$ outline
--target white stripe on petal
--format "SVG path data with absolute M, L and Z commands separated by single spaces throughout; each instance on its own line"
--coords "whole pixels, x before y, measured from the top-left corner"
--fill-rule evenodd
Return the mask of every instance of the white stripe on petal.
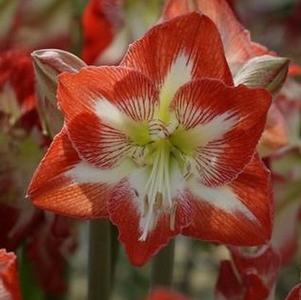
M 241 213 L 248 219 L 255 223 L 259 223 L 256 217 L 240 199 L 238 195 L 232 190 L 230 186 L 226 185 L 217 187 L 208 187 L 192 179 L 190 182 L 190 190 L 196 197 L 202 201 L 206 202 L 213 206 L 233 215 Z
M 183 85 L 191 80 L 192 78 L 193 63 L 191 59 L 187 55 L 183 53 L 179 53 L 175 58 L 162 84 L 159 97 L 160 101 L 160 118 L 165 121 L 163 116 L 168 108 L 174 96 L 179 88 Z
M 126 115 L 120 111 L 117 107 L 106 99 L 102 98 L 104 99 L 97 99 L 95 102 L 95 107 L 94 107 L 96 115 L 100 118 L 102 122 L 112 127 L 112 128 L 122 130 L 123 127 L 125 123 L 128 119 Z
M 227 111 L 222 114 L 216 116 L 209 121 L 201 125 L 197 125 L 197 126 L 187 131 L 191 132 L 196 139 L 199 139 L 199 143 L 198 146 L 205 146 L 208 142 L 220 139 L 228 132 L 232 130 L 236 125 L 239 122 L 240 118 L 235 112 Z
M 89 162 L 82 161 L 77 164 L 71 169 L 65 173 L 66 176 L 72 179 L 78 184 L 82 184 L 86 183 L 89 184 L 101 183 L 114 184 L 118 183 L 121 179 L 125 177 L 130 173 L 134 166 L 128 159 L 116 167 L 109 169 L 102 169 L 94 166 L 88 163 Z

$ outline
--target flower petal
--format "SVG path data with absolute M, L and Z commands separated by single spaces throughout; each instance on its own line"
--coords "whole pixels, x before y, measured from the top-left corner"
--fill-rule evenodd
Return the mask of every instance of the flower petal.
M 241 278 L 237 276 L 237 271 L 234 267 L 232 261 L 222 261 L 216 287 L 215 295 L 217 300 L 234 299 L 239 299 L 250 300 L 254 299 L 259 300 L 263 300 L 267 299 L 269 295 L 269 291 L 262 281 L 259 276 L 251 271 L 244 278 L 245 282 L 241 282 Z
M 1 203 L 0 208 L 0 246 L 8 250 L 15 250 L 22 244 L 24 240 L 31 232 L 35 227 L 41 216 L 41 212 L 37 210 L 27 201 L 28 205 L 24 206 L 24 202 L 19 206 L 13 205 L 16 203 Z
M 191 213 L 186 211 L 187 207 L 179 205 L 176 211 L 175 220 L 175 226 L 173 231 L 170 227 L 170 215 L 167 213 L 162 213 L 159 217 L 154 227 L 147 237 L 146 241 L 139 241 L 142 233 L 140 229 L 141 212 L 137 200 L 137 191 L 130 187 L 129 182 L 125 180 L 115 187 L 108 205 L 108 209 L 110 216 L 110 220 L 119 228 L 119 240 L 124 244 L 128 256 L 133 265 L 140 266 L 144 264 L 163 247 L 168 243 L 170 239 L 176 235 L 181 231 L 182 227 L 186 226 L 188 221 L 187 216 Z
M 121 65 L 133 68 L 140 71 L 156 82 L 160 89 L 162 94 L 168 93 L 169 98 L 172 98 L 178 88 L 185 83 L 192 79 L 206 77 L 219 79 L 231 85 L 232 81 L 230 72 L 224 56 L 222 44 L 217 30 L 211 20 L 195 12 L 171 20 L 153 27 L 144 37 L 131 45 L 121 64 Z
M 217 299 L 243 299 L 248 300 L 257 299 L 259 300 L 272 299 L 274 295 L 275 286 L 280 267 L 280 257 L 278 252 L 274 250 L 269 244 L 260 247 L 254 252 L 250 253 L 241 248 L 233 247 L 229 249 L 232 257 L 232 261 L 223 261 L 221 265 L 220 272 L 216 288 Z
M 294 287 L 290 292 L 285 299 L 286 300 L 299 300 L 301 297 L 301 283 L 300 283 L 295 286 Z
M 97 166 L 104 167 L 110 167 L 123 158 L 126 153 L 131 149 L 131 142 L 137 144 L 147 137 L 146 121 L 152 118 L 157 100 L 157 92 L 151 81 L 138 72 L 124 68 L 118 67 L 88 67 L 75 74 L 66 73 L 60 76 L 58 94 L 59 102 L 60 106 L 64 113 L 69 136 L 80 157 Z
M 287 125 L 284 116 L 275 103 L 272 103 L 267 116 L 267 120 L 266 124 L 265 129 L 261 137 L 260 142 L 258 146 L 258 150 L 261 156 L 261 157 L 268 156 L 274 153 L 278 150 L 287 146 L 289 142 L 288 139 Z
M 271 245 L 268 244 L 261 247 L 254 253 L 243 252 L 243 249 L 232 247 L 230 249 L 233 261 L 237 269 L 242 277 L 247 277 L 248 273 L 252 271 L 260 278 L 266 287 L 270 290 L 272 290 L 277 280 L 278 274 L 280 267 L 280 256 L 277 250 L 273 249 Z
M 65 270 L 69 262 L 68 259 L 74 252 L 78 243 L 77 238 L 71 226 L 71 220 L 61 216 L 48 213 L 46 213 L 36 227 L 34 231 L 28 240 L 26 245 L 27 255 L 31 263 L 31 269 L 33 274 L 39 285 L 46 293 L 58 296 L 62 296 L 67 293 L 68 285 L 68 281 L 65 276 Z
M 21 298 L 21 293 L 19 285 L 19 282 L 17 274 L 17 265 L 16 256 L 14 253 L 10 252 L 6 252 L 6 250 L 1 248 L 0 253 L 0 266 L 1 264 L 0 271 L 0 298 L 3 299 L 20 300 Z
M 244 86 L 234 87 L 228 87 L 218 81 L 205 79 L 192 81 L 181 88 L 177 93 L 172 103 L 172 108 L 175 110 L 177 119 L 184 129 L 195 149 L 193 154 L 194 159 L 193 164 L 203 184 L 210 186 L 224 184 L 234 179 L 243 169 L 252 157 L 256 146 L 264 128 L 267 114 L 271 101 L 271 97 L 269 93 L 262 89 L 250 89 Z
M 219 272 L 216 284 L 215 291 L 215 299 L 219 300 L 232 299 L 243 299 L 243 288 L 241 285 L 240 279 L 235 272 L 233 265 L 230 260 L 223 260 L 225 261 L 221 261 Z
M 55 138 L 44 158 L 40 164 L 33 177 L 28 190 L 28 196 L 36 206 L 56 213 L 79 218 L 98 218 L 107 216 L 106 201 L 110 194 L 110 187 L 116 179 L 118 183 L 118 173 L 106 172 L 98 168 L 92 166 L 85 162 L 81 161 L 73 147 L 64 129 Z
M 228 185 L 210 188 L 203 185 L 194 183 L 190 185 L 190 193 L 191 213 L 192 222 L 188 227 L 183 229 L 183 234 L 202 239 L 228 244 L 243 246 L 251 246 L 261 244 L 265 242 L 270 238 L 271 232 L 271 218 L 272 212 L 270 176 L 269 172 L 256 155 L 236 180 L 235 180 Z
M 251 42 L 250 34 L 238 21 L 228 4 L 225 0 L 215 0 L 211 1 L 203 0 L 197 0 L 198 7 L 200 11 L 209 17 L 216 25 L 221 35 L 225 51 L 225 54 L 231 70 L 233 72 L 249 59 L 253 57 L 263 55 L 269 52 L 267 48 L 257 43 Z
M 289 76 L 296 77 L 301 76 L 301 66 L 297 64 L 291 64 L 289 67 L 289 73 L 288 71 Z
M 189 13 L 197 8 L 196 3 L 195 1 L 187 0 L 167 0 L 163 9 L 162 19 L 164 20 L 168 20 L 183 14 Z
M 286 266 L 293 258 L 297 251 L 298 247 L 298 231 L 299 217 L 300 205 L 299 201 L 291 201 L 288 205 L 284 205 L 278 204 L 276 209 L 277 215 L 276 213 L 273 229 L 272 239 L 271 241 L 274 248 L 278 250 L 281 255 L 281 263 Z M 274 184 L 274 191 L 277 195 L 277 190 L 282 189 L 289 190 L 288 186 L 282 185 L 276 189 Z
M 172 290 L 170 290 L 163 288 L 154 288 L 156 289 L 152 290 L 146 299 L 147 300 L 188 300 L 188 298 L 183 295 L 176 292 Z
M 226 0 L 196 0 L 196 7 L 189 6 L 189 0 L 168 0 L 164 13 L 165 20 L 187 13 L 193 9 L 198 9 L 212 20 L 215 24 L 221 36 L 224 47 L 226 57 L 233 75 L 235 74 L 240 67 L 248 60 L 253 57 L 263 55 L 269 52 L 264 46 L 251 41 L 249 32 L 240 24 L 228 4 Z M 186 6 L 183 2 L 186 2 Z
M 119 1 L 108 1 L 90 0 L 85 8 L 82 16 L 83 34 L 84 41 L 83 43 L 82 56 L 85 61 L 89 64 L 93 64 L 96 60 L 111 43 L 118 28 L 122 24 L 121 15 L 121 6 Z

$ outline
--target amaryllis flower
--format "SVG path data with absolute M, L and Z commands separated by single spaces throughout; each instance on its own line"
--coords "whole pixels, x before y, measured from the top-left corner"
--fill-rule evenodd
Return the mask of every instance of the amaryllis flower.
M 14 253 L 10 252 L 6 252 L 6 250 L 4 249 L 0 249 L 0 266 L 1 264 L 0 271 L 0 299 L 11 300 L 21 300 L 21 296 L 18 277 L 17 274 L 17 270 L 16 257 Z
M 264 127 L 267 113 L 271 100 L 270 94 L 265 89 L 250 89 L 242 85 L 234 88 L 231 74 L 225 59 L 222 44 L 216 27 L 208 17 L 195 12 L 171 20 L 154 27 L 145 36 L 130 47 L 120 66 L 116 67 L 84 67 L 77 73 L 64 73 L 59 77 L 58 96 L 59 105 L 65 116 L 65 126 L 55 138 L 34 176 L 27 194 L 38 207 L 66 215 L 81 218 L 95 218 L 108 217 L 119 229 L 119 239 L 123 243 L 132 262 L 137 266 L 144 263 L 176 234 L 182 234 L 201 239 L 236 245 L 254 245 L 263 243 L 270 237 L 271 229 L 270 188 L 269 173 L 254 152 Z
M 220 271 L 216 287 L 216 299 L 221 300 L 225 299 L 230 300 L 238 299 L 245 300 L 249 300 L 254 299 L 259 300 L 274 299 L 275 286 L 280 266 L 280 255 L 271 247 L 267 245 L 258 250 L 254 253 L 244 253 L 241 249 L 232 247 L 230 250 L 231 252 L 232 261 L 226 260 L 221 262 Z

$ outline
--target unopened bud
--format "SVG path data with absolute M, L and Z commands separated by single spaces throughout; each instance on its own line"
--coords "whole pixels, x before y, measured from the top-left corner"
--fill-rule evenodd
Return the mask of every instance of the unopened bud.
M 57 107 L 56 93 L 57 87 L 58 75 L 63 72 L 78 72 L 81 68 L 87 66 L 82 60 L 71 53 L 62 50 L 54 49 L 35 50 L 32 54 L 33 63 L 35 71 L 37 87 L 37 91 L 39 100 L 38 107 L 39 112 L 44 131 L 51 136 L 53 136 L 61 129 L 63 122 L 63 118 L 61 113 Z
M 235 85 L 243 84 L 249 87 L 260 87 L 268 89 L 272 93 L 276 93 L 282 86 L 287 76 L 289 63 L 289 59 L 280 57 L 276 57 L 268 55 L 264 55 L 251 59 L 239 70 L 234 79 Z

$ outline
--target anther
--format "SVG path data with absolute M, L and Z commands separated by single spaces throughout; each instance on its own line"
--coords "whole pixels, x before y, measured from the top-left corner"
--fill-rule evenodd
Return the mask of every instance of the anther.
M 155 199 L 154 208 L 156 210 L 157 210 L 161 209 L 163 202 L 163 196 L 161 192 L 157 192 Z
M 145 195 L 144 200 L 144 207 L 143 216 L 146 216 L 147 212 L 148 214 L 149 208 L 149 202 L 148 195 Z
M 176 214 L 177 204 L 175 203 L 173 203 L 172 208 L 170 214 L 170 230 L 174 231 L 175 229 L 175 222 Z

